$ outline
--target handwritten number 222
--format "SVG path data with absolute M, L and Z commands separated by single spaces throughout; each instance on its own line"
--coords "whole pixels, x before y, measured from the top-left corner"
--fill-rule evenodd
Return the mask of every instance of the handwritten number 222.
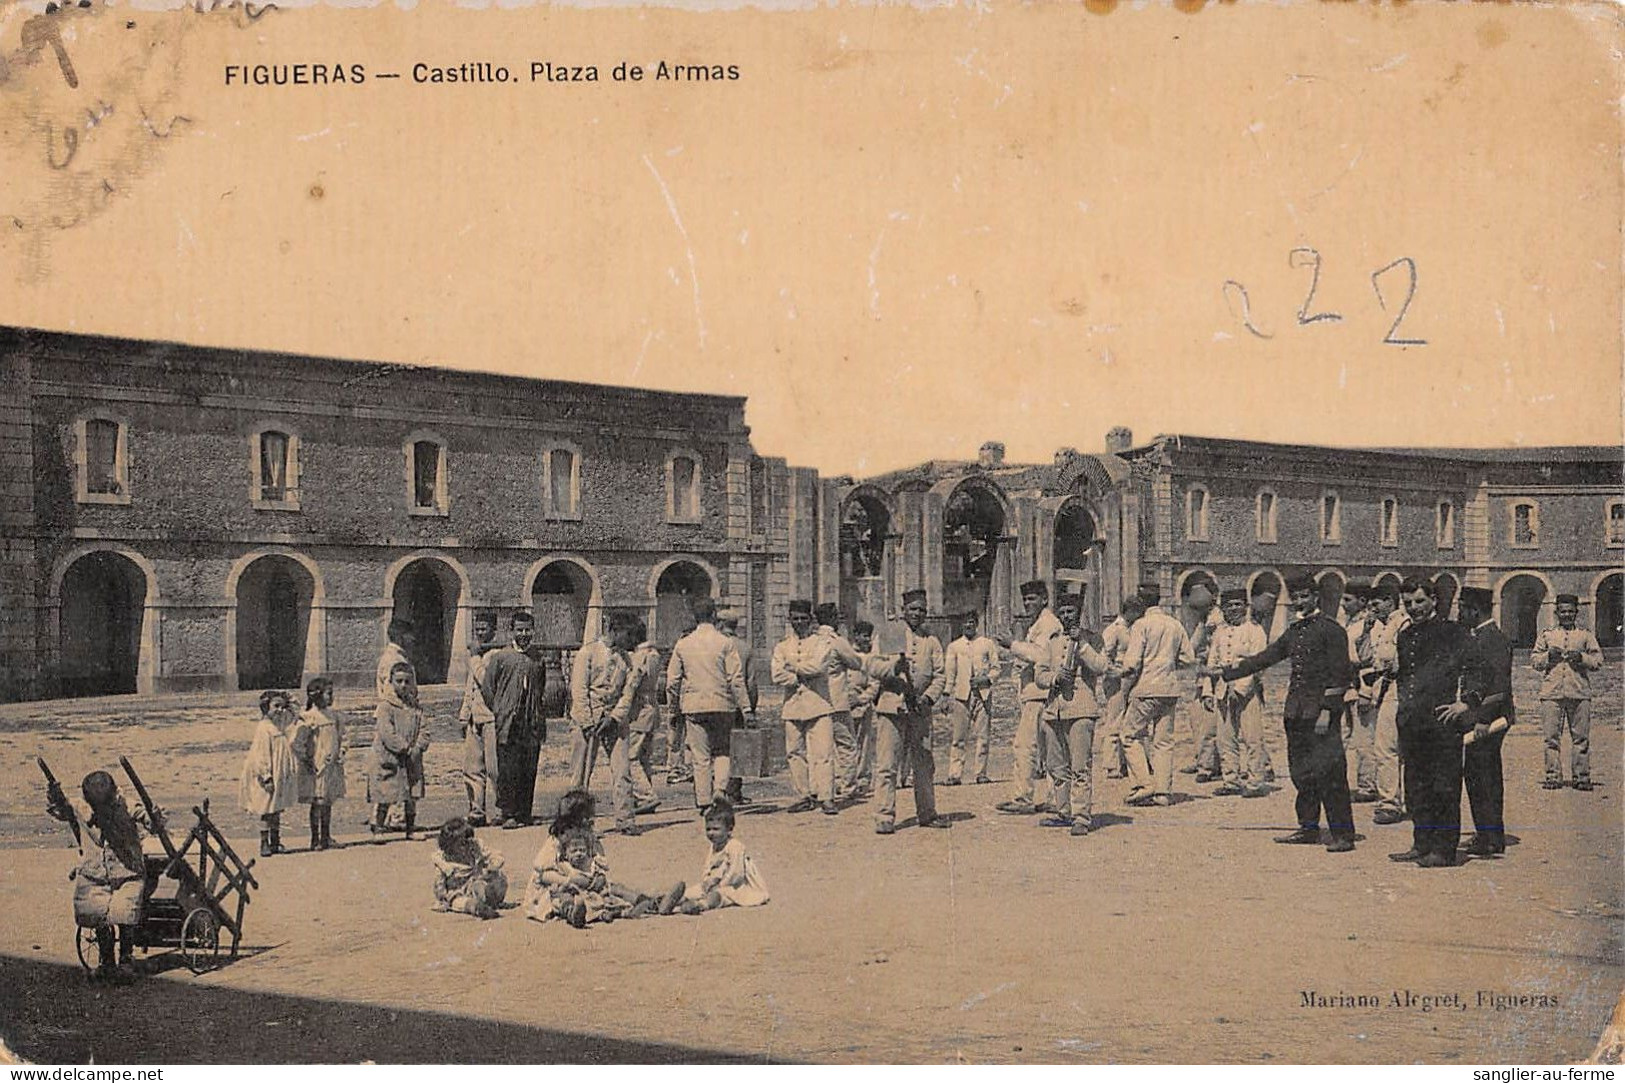
M 1379 305 L 1385 312 L 1389 310 L 1388 300 L 1383 293 L 1381 278 L 1396 269 L 1403 267 L 1408 275 L 1406 291 L 1394 320 L 1382 340 L 1383 344 L 1402 346 L 1419 346 L 1427 344 L 1425 339 L 1395 337 L 1414 298 L 1418 279 L 1415 261 L 1407 256 L 1398 258 L 1372 273 L 1371 280 Z M 1320 253 L 1312 247 L 1298 247 L 1289 252 L 1289 267 L 1309 269 L 1309 281 L 1304 299 L 1296 314 L 1296 322 L 1300 326 L 1322 323 L 1341 322 L 1342 314 L 1333 311 L 1311 312 L 1319 282 L 1322 261 Z M 1261 339 L 1270 339 L 1274 336 L 1259 329 L 1253 319 L 1249 297 L 1245 285 L 1231 278 L 1223 283 L 1222 293 L 1232 313 L 1249 333 Z

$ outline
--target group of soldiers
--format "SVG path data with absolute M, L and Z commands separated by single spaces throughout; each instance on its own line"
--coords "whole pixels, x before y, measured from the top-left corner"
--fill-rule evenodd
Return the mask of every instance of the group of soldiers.
M 1321 586 L 1306 573 L 1287 581 L 1291 622 L 1272 642 L 1263 628 L 1276 598 L 1200 586 L 1184 599 L 1198 617 L 1191 631 L 1162 606 L 1157 584 L 1142 584 L 1099 633 L 1084 626 L 1082 595 L 1051 592 L 1040 579 L 1020 586 L 1027 631 L 1019 638 L 983 634 L 976 612 L 952 618 L 956 635 L 946 647 L 928 631 L 925 591 L 904 593 L 901 637 L 881 651 L 873 624 L 860 620 L 844 630 L 837 606 L 791 600 L 788 632 L 772 653 L 767 672 L 784 694 L 780 712 L 794 800 L 786 811 L 834 814 L 870 796 L 879 835 L 897 832 L 896 790 L 912 781 L 918 827 L 948 827 L 936 807 L 932 722 L 940 710 L 951 720 L 945 786 L 987 783 L 994 686 L 1009 665 L 1019 700 L 1011 793 L 996 808 L 1081 837 L 1092 832 L 1096 747 L 1109 776 L 1128 779 L 1127 805 L 1153 808 L 1173 804 L 1177 709 L 1194 675 L 1200 709 L 1192 712 L 1196 760 L 1182 768 L 1218 796 L 1263 797 L 1282 757 L 1296 792 L 1297 829 L 1275 841 L 1346 852 L 1355 848 L 1354 803 L 1373 803 L 1376 824 L 1413 821 L 1412 847 L 1393 858 L 1436 868 L 1457 863 L 1464 786 L 1477 828 L 1465 851 L 1492 856 L 1505 850 L 1501 741 L 1515 717 L 1511 645 L 1492 619 L 1492 593 L 1472 586 L 1460 591 L 1454 622 L 1441 612 L 1436 583 L 1420 576 L 1374 588 L 1351 582 L 1341 595 L 1341 620 L 1322 610 Z M 636 617 L 611 613 L 604 635 L 576 652 L 570 680 L 571 770 L 577 786 L 587 785 L 599 750 L 609 757 L 617 830 L 637 833 L 636 816 L 658 805 L 650 778 L 655 729 L 670 718 L 670 783 L 691 779 L 697 808 L 724 792 L 738 805 L 749 801 L 729 759 L 736 732 L 757 726 L 758 693 L 751 647 L 738 633 L 738 616 L 703 598 L 692 607 L 695 624 L 664 661 Z M 541 671 L 505 654 L 529 658 L 530 617 L 521 610 L 511 617 L 512 649 L 477 653 L 463 709 L 471 818 L 484 819 L 485 780 L 494 776 L 501 823 L 528 823 L 541 723 Z M 1577 625 L 1578 599 L 1564 594 L 1556 602 L 1557 626 L 1542 633 L 1530 661 L 1541 672 L 1547 788 L 1563 786 L 1562 732 L 1570 732 L 1573 785 L 1589 791 L 1589 675 L 1603 664 L 1595 638 Z M 1261 672 L 1285 660 L 1291 667 L 1279 727 L 1266 723 Z M 488 649 L 495 622 L 476 620 L 476 637 Z

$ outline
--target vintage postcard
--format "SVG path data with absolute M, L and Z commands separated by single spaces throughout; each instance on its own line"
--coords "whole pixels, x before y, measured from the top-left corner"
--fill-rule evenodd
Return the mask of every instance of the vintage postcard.
M 7 1058 L 40 1064 L 397 1063 L 1618 1063 L 1622 952 L 1621 741 L 1625 523 L 1621 407 L 1621 21 L 1617 5 L 1287 2 L 531 3 L 29 0 L 0 6 L 0 954 L 0 1034 Z

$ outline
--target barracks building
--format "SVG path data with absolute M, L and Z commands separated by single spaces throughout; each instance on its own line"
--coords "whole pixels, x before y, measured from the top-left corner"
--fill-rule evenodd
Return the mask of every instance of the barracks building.
M 368 686 L 392 614 L 413 620 L 424 682 L 462 680 L 475 610 L 529 608 L 558 667 L 612 609 L 638 613 L 663 647 L 687 629 L 690 599 L 708 594 L 741 611 L 751 640 L 765 651 L 782 633 L 790 596 L 839 601 L 848 617 L 873 619 L 885 640 L 905 589 L 924 588 L 940 633 L 954 613 L 977 608 L 992 629 L 1019 628 L 1018 584 L 1034 577 L 1082 588 L 1096 626 L 1139 581 L 1156 580 L 1176 613 L 1198 582 L 1271 593 L 1297 568 L 1316 572 L 1330 601 L 1346 582 L 1430 574 L 1452 595 L 1462 584 L 1492 587 L 1503 628 L 1523 647 L 1551 620 L 1556 593 L 1575 593 L 1604 647 L 1621 646 L 1625 500 L 1620 447 L 1347 450 L 1165 435 L 1143 444 L 1116 428 L 1098 454 L 1062 448 L 1048 464 L 1007 464 L 1000 443 L 984 444 L 976 460 L 938 461 L 868 479 L 830 478 L 753 452 L 741 399 L 11 328 L 0 330 L 0 699 L 296 686 L 317 673 Z

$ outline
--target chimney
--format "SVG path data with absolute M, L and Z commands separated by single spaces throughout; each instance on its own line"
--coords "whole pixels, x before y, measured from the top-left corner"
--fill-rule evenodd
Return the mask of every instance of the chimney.
M 980 447 L 978 457 L 978 464 L 980 468 L 986 470 L 998 468 L 1003 465 L 1005 453 L 1005 446 L 1002 442 L 988 441 Z
M 1109 453 L 1117 454 L 1127 451 L 1133 447 L 1133 434 L 1130 428 L 1123 426 L 1112 427 L 1106 435 L 1105 450 Z

